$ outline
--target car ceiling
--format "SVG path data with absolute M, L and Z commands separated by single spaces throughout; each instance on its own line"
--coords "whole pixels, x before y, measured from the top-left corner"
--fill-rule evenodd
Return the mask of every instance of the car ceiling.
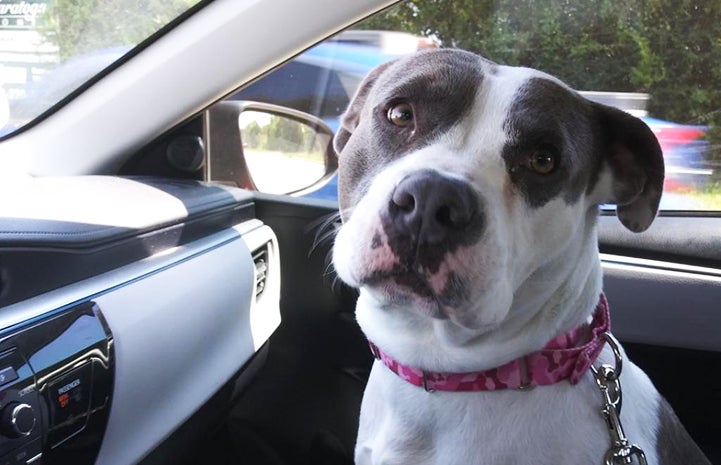
M 38 124 L 0 143 L 0 176 L 26 174 L 38 176 L 54 175 L 113 174 L 138 149 L 159 135 L 271 68 L 286 61 L 324 38 L 378 10 L 395 2 L 391 0 L 358 0 L 339 9 L 332 0 L 274 0 L 272 8 L 257 0 L 215 0 L 103 78 Z

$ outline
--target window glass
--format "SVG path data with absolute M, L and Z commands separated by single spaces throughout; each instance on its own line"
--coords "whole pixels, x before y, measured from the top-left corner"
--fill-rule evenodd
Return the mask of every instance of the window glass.
M 128 52 L 134 47 L 196 4 L 200 0 L 113 0 L 91 1 L 63 0 L 0 0 L 0 137 L 14 132 L 42 114 Z
M 375 16 L 305 53 L 234 98 L 254 98 L 307 111 L 323 118 L 335 130 L 339 116 L 363 76 L 376 65 L 395 56 L 429 46 L 458 47 L 478 53 L 498 63 L 533 67 L 557 76 L 592 100 L 618 107 L 642 119 L 655 133 L 663 150 L 666 167 L 665 191 L 661 207 L 667 210 L 721 210 L 721 89 L 721 2 L 714 0 L 689 1 L 685 0 L 415 0 L 402 3 Z M 327 187 L 308 195 L 334 199 L 335 184 L 332 180 Z
M 339 75 L 342 70 L 322 67 L 296 60 L 267 75 L 262 79 L 252 84 L 233 96 L 232 99 L 252 100 L 269 103 L 280 102 L 286 106 L 315 115 L 323 117 L 334 117 L 341 113 L 349 103 L 349 90 L 342 85 Z

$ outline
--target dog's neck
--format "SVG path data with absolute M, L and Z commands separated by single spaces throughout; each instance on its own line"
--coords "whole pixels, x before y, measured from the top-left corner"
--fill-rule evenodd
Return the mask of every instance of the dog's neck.
M 356 311 L 358 321 L 367 337 L 402 363 L 432 371 L 469 371 L 490 369 L 540 349 L 551 339 L 589 320 L 598 300 L 602 285 L 602 272 L 598 256 L 596 231 L 595 224 L 574 239 L 565 252 L 532 274 L 517 288 L 508 316 L 501 325 L 487 332 L 479 332 L 458 326 L 449 320 L 432 319 L 419 315 L 412 311 L 399 309 L 383 310 L 367 292 L 361 291 Z
M 542 350 L 525 355 L 506 364 L 482 372 L 446 373 L 436 373 L 403 365 L 381 350 L 370 341 L 369 345 L 374 356 L 401 378 L 416 386 L 422 387 L 429 392 L 438 390 L 455 392 L 482 391 L 513 389 L 527 389 L 533 386 L 554 384 L 563 381 L 569 381 L 572 385 L 578 383 L 598 357 L 606 342 L 605 336 L 610 327 L 608 305 L 605 296 L 601 294 L 599 303 L 594 313 L 591 324 L 584 324 L 549 341 Z

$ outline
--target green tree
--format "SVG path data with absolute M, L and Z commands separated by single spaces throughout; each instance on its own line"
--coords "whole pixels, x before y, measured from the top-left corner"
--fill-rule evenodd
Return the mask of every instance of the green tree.
M 200 0 L 55 0 L 50 2 L 40 22 L 40 31 L 47 41 L 58 45 L 61 60 L 106 47 L 121 45 L 135 45 L 168 23 Z
M 304 124 L 300 126 L 302 139 L 301 144 L 299 150 L 309 154 L 316 154 L 322 152 L 323 148 L 323 144 L 321 140 L 323 136 L 320 136 L 316 130 L 311 127 Z
M 242 141 L 244 146 L 251 147 L 255 149 L 262 148 L 261 143 L 262 138 L 261 137 L 262 130 L 260 126 L 256 121 L 252 121 L 242 129 Z
M 368 28 L 405 30 L 412 33 L 438 37 L 444 45 L 470 50 L 503 64 L 535 67 L 555 75 L 577 88 L 587 90 L 631 91 L 633 87 L 630 71 L 639 60 L 640 50 L 637 37 L 631 32 L 638 21 L 634 10 L 625 6 L 630 1 L 594 0 L 497 0 L 459 0 L 411 0 L 363 25 Z
M 399 30 L 439 38 L 444 45 L 473 51 L 499 63 L 537 68 L 556 75 L 578 90 L 645 92 L 651 95 L 649 110 L 656 117 L 684 123 L 708 125 L 712 149 L 706 156 L 721 160 L 717 147 L 721 144 L 721 112 L 718 107 L 721 97 L 721 1 L 712 0 L 409 0 L 363 24 L 364 28 Z
M 264 147 L 268 150 L 292 153 L 302 150 L 303 136 L 300 123 L 285 117 L 272 117 L 269 123 L 262 128 L 266 143 Z
M 708 137 L 712 144 L 712 149 L 709 154 L 710 158 L 721 161 L 721 111 L 719 107 L 721 100 L 721 3 L 717 1 L 665 0 L 643 1 L 641 35 L 646 38 L 649 50 L 657 63 L 654 69 L 657 77 L 646 89 L 653 97 L 650 103 L 651 112 L 674 121 L 710 126 Z

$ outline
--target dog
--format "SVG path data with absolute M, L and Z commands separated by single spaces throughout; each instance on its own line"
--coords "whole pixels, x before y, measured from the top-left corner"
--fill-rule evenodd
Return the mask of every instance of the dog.
M 534 69 L 501 66 L 472 53 L 451 48 L 420 52 L 379 66 L 364 78 L 342 118 L 333 145 L 339 157 L 339 198 L 342 222 L 334 242 L 332 261 L 340 280 L 360 290 L 355 316 L 376 357 L 363 397 L 355 454 L 357 465 L 422 464 L 466 465 L 643 463 L 647 464 L 709 464 L 647 376 L 626 359 L 622 347 L 607 341 L 608 311 L 603 293 L 596 227 L 599 205 L 614 203 L 619 221 L 634 233 L 647 229 L 656 216 L 664 180 L 663 156 L 655 136 L 642 121 L 620 110 L 586 100 L 556 78 Z M 620 382 L 623 398 L 622 410 L 617 385 L 602 391 L 601 380 Z

